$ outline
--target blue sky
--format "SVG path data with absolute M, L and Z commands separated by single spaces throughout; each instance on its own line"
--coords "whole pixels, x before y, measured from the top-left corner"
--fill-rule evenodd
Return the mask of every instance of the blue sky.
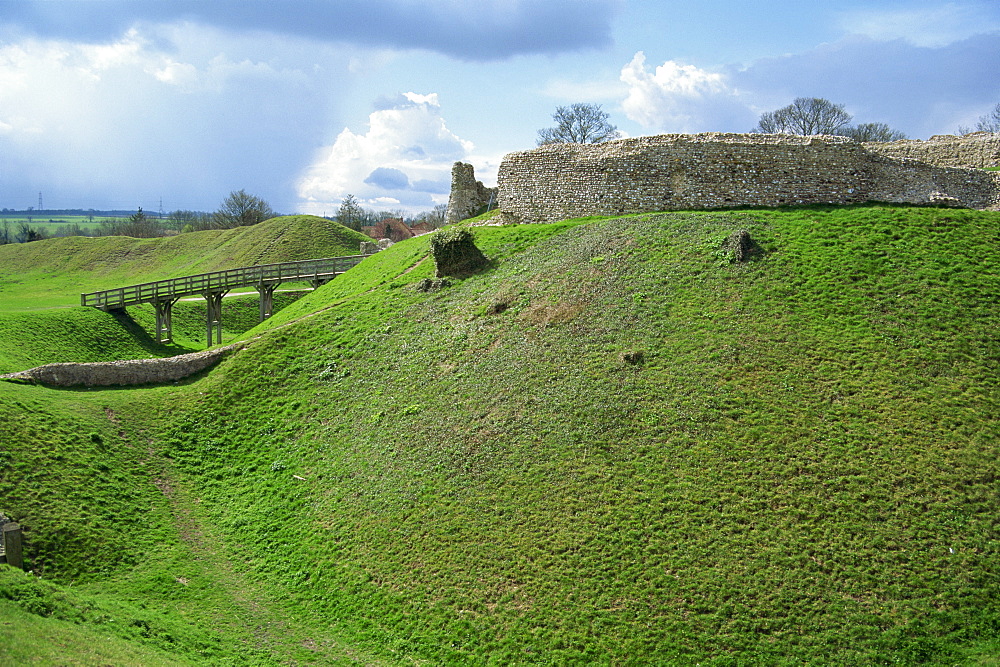
M 883 121 L 917 139 L 956 131 L 959 125 L 971 125 L 1000 101 L 1000 3 L 995 0 L 832 0 L 812 3 L 790 0 L 672 2 L 665 0 L 0 0 L 0 209 L 33 207 L 42 191 L 46 208 L 122 208 L 215 210 L 228 193 L 241 188 L 268 200 L 277 211 L 334 214 L 343 196 L 353 193 L 366 207 L 420 212 L 446 201 L 453 161 L 471 161 L 480 179 L 491 185 L 504 153 L 535 147 L 536 130 L 551 125 L 554 108 L 576 102 L 600 103 L 624 134 L 749 130 L 762 112 L 784 106 L 797 96 L 824 97 L 845 105 L 858 122 Z

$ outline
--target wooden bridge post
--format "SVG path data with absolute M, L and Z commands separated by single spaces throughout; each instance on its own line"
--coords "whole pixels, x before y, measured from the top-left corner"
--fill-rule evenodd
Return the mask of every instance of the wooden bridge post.
M 266 284 L 262 282 L 255 285 L 259 295 L 259 321 L 262 322 L 266 319 L 271 317 L 273 310 L 273 293 L 278 284 L 276 283 Z
M 5 523 L 2 528 L 3 545 L 7 564 L 23 570 L 23 558 L 22 553 L 21 530 L 19 524 L 15 523 Z
M 157 299 L 153 302 L 156 314 L 156 327 L 157 341 L 161 343 L 167 343 L 172 342 L 172 307 L 178 299 L 174 297 L 175 298 Z
M 330 281 L 331 278 L 324 276 L 314 276 L 309 279 L 310 284 L 314 290 L 318 289 Z
M 218 344 L 222 344 L 222 327 L 221 323 L 222 315 L 222 300 L 224 296 L 229 290 L 221 290 L 223 291 L 207 292 L 203 293 L 207 304 L 206 314 L 207 326 L 207 344 L 210 348 L 213 344 L 213 338 L 217 339 Z

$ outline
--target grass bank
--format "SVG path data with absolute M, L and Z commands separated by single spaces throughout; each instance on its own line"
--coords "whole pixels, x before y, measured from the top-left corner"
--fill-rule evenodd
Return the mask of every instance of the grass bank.
M 728 664 L 991 664 L 1000 625 L 998 564 L 998 391 L 1000 278 L 992 260 L 998 214 L 895 206 L 652 215 L 549 225 L 476 229 L 476 238 L 495 268 L 464 280 L 434 284 L 425 238 L 400 243 L 295 303 L 247 335 L 264 334 L 212 372 L 174 387 L 72 392 L 0 385 L 0 418 L 16 444 L 3 461 L 0 496 L 31 530 L 30 560 L 50 581 L 70 583 L 85 600 L 115 589 L 114 600 L 160 608 L 220 634 L 223 649 L 211 659 L 244 662 L 526 663 L 629 662 Z M 762 251 L 747 263 L 732 263 L 723 242 L 745 228 Z M 194 642 L 177 646 L 177 658 L 208 662 Z M 72 480 L 42 473 L 54 469 L 76 471 Z M 80 513 L 100 518 L 74 525 Z

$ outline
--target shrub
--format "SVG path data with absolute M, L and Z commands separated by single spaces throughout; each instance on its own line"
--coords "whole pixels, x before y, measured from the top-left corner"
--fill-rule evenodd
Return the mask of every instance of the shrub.
M 434 233 L 430 241 L 431 251 L 437 267 L 436 276 L 440 278 L 447 276 L 459 277 L 472 274 L 489 266 L 490 262 L 475 244 L 471 231 L 463 227 L 457 227 L 440 230 Z

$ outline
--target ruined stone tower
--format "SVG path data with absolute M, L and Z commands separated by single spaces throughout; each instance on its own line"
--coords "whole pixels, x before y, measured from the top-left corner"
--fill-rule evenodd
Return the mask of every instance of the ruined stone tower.
M 474 170 L 471 164 L 459 162 L 455 162 L 452 169 L 451 191 L 444 224 L 452 224 L 458 222 L 474 215 L 482 208 L 492 203 L 496 204 L 496 188 L 486 188 L 481 182 L 475 180 Z

